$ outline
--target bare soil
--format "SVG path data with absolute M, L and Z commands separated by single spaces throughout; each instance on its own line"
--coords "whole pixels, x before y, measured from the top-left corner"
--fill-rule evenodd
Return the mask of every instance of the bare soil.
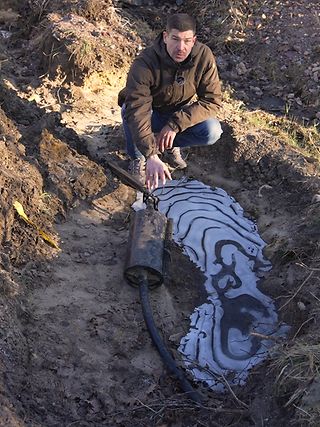
M 293 128 L 304 123 L 311 132 L 317 131 L 319 123 L 319 6 L 317 1 L 253 1 L 228 2 L 228 8 L 216 1 L 198 2 L 186 1 L 179 7 L 172 3 L 146 6 L 117 1 L 72 1 L 36 2 L 5 0 L 0 8 L 0 152 L 0 223 L 1 227 L 0 288 L 0 425 L 7 426 L 203 426 L 316 426 L 320 425 L 319 386 L 320 353 L 319 340 L 319 252 L 320 220 L 319 139 L 315 139 L 312 147 L 292 146 L 273 130 L 289 112 Z M 189 148 L 187 174 L 213 186 L 222 187 L 238 200 L 248 215 L 257 221 L 260 234 L 267 243 L 266 253 L 274 266 L 260 287 L 275 300 L 281 320 L 292 326 L 289 339 L 274 346 L 266 363 L 253 370 L 246 386 L 218 395 L 200 385 L 195 385 L 207 400 L 202 407 L 186 400 L 177 382 L 169 376 L 152 344 L 144 324 L 137 290 L 126 285 L 123 275 L 129 228 L 131 205 L 136 197 L 134 191 L 118 181 L 106 167 L 106 161 L 114 160 L 125 167 L 126 162 L 117 93 L 122 88 L 131 60 L 144 45 L 149 43 L 164 23 L 166 14 L 176 10 L 195 12 L 201 25 L 199 37 L 210 45 L 216 53 L 224 86 L 224 107 L 220 117 L 224 132 L 222 138 L 213 148 Z M 205 300 L 202 274 L 174 245 L 168 281 L 151 295 L 155 319 L 167 345 L 178 359 L 176 348 L 189 327 L 189 317 L 195 307 Z M 18 200 L 35 227 L 25 222 L 12 207 Z M 48 234 L 59 247 L 55 248 L 42 239 L 39 229 Z M 260 121 L 251 121 L 258 110 Z

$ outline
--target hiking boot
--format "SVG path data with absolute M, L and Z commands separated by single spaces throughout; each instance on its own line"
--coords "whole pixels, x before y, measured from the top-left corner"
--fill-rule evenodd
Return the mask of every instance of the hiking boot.
M 130 161 L 128 169 L 128 172 L 144 186 L 145 184 L 145 168 L 146 164 L 145 157 L 139 157 Z
M 166 150 L 163 154 L 163 161 L 167 163 L 172 167 L 176 169 L 185 169 L 187 166 L 187 164 L 183 158 L 182 159 L 180 148 L 178 147 L 173 147 L 173 148 Z

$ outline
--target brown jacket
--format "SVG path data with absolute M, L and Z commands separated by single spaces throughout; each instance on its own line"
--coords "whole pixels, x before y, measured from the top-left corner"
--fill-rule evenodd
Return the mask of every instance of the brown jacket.
M 215 117 L 221 105 L 221 90 L 216 63 L 213 55 L 209 47 L 199 42 L 195 43 L 189 56 L 183 63 L 175 63 L 168 54 L 161 33 L 155 41 L 152 47 L 146 48 L 134 61 L 128 74 L 126 86 L 119 94 L 119 105 L 126 104 L 125 114 L 134 142 L 142 153 L 147 157 L 157 152 L 155 137 L 151 128 L 151 110 L 167 113 L 173 112 L 167 124 L 176 132 L 181 132 L 190 127 L 211 117 Z

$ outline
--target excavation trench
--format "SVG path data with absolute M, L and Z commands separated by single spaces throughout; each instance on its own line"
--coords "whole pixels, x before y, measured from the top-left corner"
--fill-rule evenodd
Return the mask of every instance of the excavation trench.
M 123 277 L 129 234 L 130 212 L 136 193 L 117 180 L 105 166 L 110 159 L 126 167 L 120 111 L 117 105 L 117 93 L 124 83 L 126 65 L 131 57 L 133 30 L 117 20 L 96 32 L 91 22 L 85 34 L 85 21 L 51 14 L 48 27 L 58 29 L 68 38 L 73 22 L 71 52 L 62 50 L 63 58 L 69 59 L 81 35 L 95 48 L 94 42 L 105 41 L 105 31 L 113 30 L 123 51 L 101 44 L 102 54 L 112 53 L 109 61 L 120 66 L 120 75 L 113 69 L 105 75 L 94 74 L 84 87 L 62 80 L 39 79 L 36 45 L 44 36 L 40 24 L 28 57 L 24 40 L 13 45 L 12 55 L 1 45 L 1 68 L 6 78 L 0 83 L 1 151 L 0 189 L 1 211 L 1 319 L 0 348 L 2 380 L 1 387 L 0 424 L 16 427 L 51 427 L 152 426 L 237 425 L 244 427 L 264 424 L 272 427 L 286 425 L 295 415 L 301 397 L 317 375 L 318 359 L 316 351 L 319 340 L 319 293 L 317 264 L 319 245 L 319 180 L 316 160 L 291 147 L 265 127 L 257 128 L 249 111 L 226 96 L 220 119 L 224 130 L 221 140 L 212 147 L 192 148 L 188 150 L 187 182 L 175 172 L 173 182 L 157 192 L 160 210 L 174 218 L 176 244 L 172 245 L 169 274 L 164 285 L 149 292 L 154 319 L 165 344 L 196 389 L 206 397 L 205 406 L 199 408 L 188 402 L 178 382 L 169 375 L 150 339 L 143 317 L 138 291 L 127 284 Z M 19 218 L 11 205 L 19 200 L 32 221 L 56 239 L 60 247 L 59 252 L 43 241 L 36 230 Z M 297 381 L 285 371 L 293 359 L 288 351 L 297 343 L 304 353 L 294 353 L 307 369 L 304 382 Z M 58 55 L 50 55 L 50 35 L 45 57 L 56 71 L 63 65 L 70 67 L 69 60 L 62 64 Z M 106 67 L 109 56 L 98 55 L 92 66 Z M 287 346 L 281 343 L 286 325 L 291 325 Z M 224 65 L 221 53 L 221 69 L 228 75 L 232 57 Z M 96 58 L 72 55 L 78 61 Z M 254 85 L 248 71 L 245 85 Z M 15 28 L 18 17 L 9 13 Z M 137 52 L 141 40 L 134 36 Z M 316 383 L 312 396 L 318 396 Z M 281 383 L 281 372 L 287 376 Z M 9 30 L 5 23 L 0 29 Z
M 29 317 L 24 322 L 24 334 L 26 338 L 29 357 L 19 394 L 27 425 L 37 422 L 49 426 L 76 423 L 83 425 L 140 425 L 150 422 L 150 415 L 140 402 L 148 402 L 153 405 L 178 399 L 180 406 L 186 397 L 178 382 L 167 372 L 151 341 L 143 319 L 138 291 L 127 284 L 123 277 L 129 236 L 129 214 L 136 193 L 109 174 L 108 190 L 90 204 L 82 203 L 72 212 L 67 221 L 56 226 L 61 240 L 61 254 L 53 261 L 38 264 L 27 271 L 33 287 L 28 306 Z M 199 181 L 179 179 L 154 193 L 160 198 L 159 209 L 174 220 L 175 241 L 184 248 L 185 256 L 177 246 L 173 246 L 170 274 L 164 285 L 151 291 L 150 296 L 155 322 L 166 345 L 189 379 L 211 403 L 223 401 L 226 409 L 230 408 L 229 393 L 211 395 L 213 391 L 226 390 L 225 380 L 235 387 L 246 382 L 251 369 L 265 359 L 271 347 L 284 332 L 284 322 L 293 322 L 289 315 L 278 319 L 271 297 L 280 294 L 274 279 L 279 273 L 279 267 L 274 271 L 262 252 L 265 244 L 259 235 L 254 221 L 244 213 L 239 204 L 220 187 L 224 184 L 229 190 L 235 187 L 234 181 L 222 177 L 217 164 L 214 176 L 207 175 L 208 180 L 219 182 L 219 187 L 204 184 Z M 259 197 L 257 188 L 243 192 L 252 202 L 266 206 L 264 198 Z M 194 154 L 205 165 L 208 154 L 196 150 L 190 154 L 191 162 Z M 275 204 L 268 202 L 269 211 L 278 227 Z M 243 386 L 236 392 L 245 400 L 246 390 Z M 129 420 L 127 410 L 134 418 Z M 270 226 L 265 229 L 261 229 L 270 233 Z M 282 222 L 286 211 L 282 211 Z
M 176 361 L 180 362 L 188 377 L 207 399 L 208 407 L 195 415 L 192 406 L 185 407 L 185 396 L 176 380 L 169 375 L 151 341 L 144 322 L 138 291 L 127 285 L 123 277 L 129 233 L 129 215 L 136 193 L 117 180 L 108 169 L 96 166 L 112 159 L 125 167 L 119 112 L 113 92 L 106 95 L 101 104 L 113 106 L 115 112 L 106 135 L 103 112 L 99 118 L 95 112 L 86 115 L 76 109 L 63 115 L 66 127 L 59 127 L 54 138 L 51 115 L 40 118 L 47 131 L 34 128 L 25 138 L 29 141 L 34 131 L 35 146 L 27 145 L 29 152 L 38 156 L 52 186 L 71 209 L 66 219 L 59 213 L 55 230 L 60 238 L 60 252 L 51 249 L 15 217 L 15 237 L 36 238 L 42 254 L 17 272 L 26 292 L 24 301 L 11 322 L 15 327 L 6 356 L 10 397 L 14 409 L 11 413 L 14 420 L 22 426 L 44 425 L 49 426 L 113 426 L 152 425 L 171 417 L 182 422 L 187 418 L 209 422 L 216 407 L 224 407 L 221 413 L 214 412 L 222 426 L 243 418 L 249 427 L 255 415 L 227 393 L 215 393 L 221 389 L 221 381 L 228 380 L 245 403 L 254 388 L 258 400 L 266 388 L 261 389 L 264 367 L 265 352 L 275 340 L 265 340 L 262 336 L 282 335 L 282 330 L 273 327 L 277 319 L 271 298 L 283 298 L 284 282 L 293 287 L 304 274 L 278 256 L 301 236 L 298 232 L 303 216 L 309 214 L 315 187 L 311 179 L 301 186 L 303 177 L 287 159 L 300 158 L 289 150 L 278 155 L 279 144 L 257 139 L 254 148 L 251 137 L 238 142 L 225 124 L 223 138 L 214 147 L 189 149 L 186 175 L 199 181 L 175 181 L 159 192 L 160 209 L 176 220 L 176 240 L 184 245 L 185 255 L 178 246 L 173 246 L 170 274 L 164 285 L 152 291 L 150 295 L 156 326 Z M 308 319 L 293 300 L 280 315 L 278 321 L 298 328 Z M 33 221 L 37 213 L 30 208 L 39 202 L 24 197 L 25 192 L 16 195 Z M 91 161 L 58 138 L 67 134 L 75 147 L 89 153 Z M 29 245 L 16 244 L 18 256 L 27 258 Z M 45 196 L 46 212 L 55 209 L 56 198 Z M 264 242 L 274 268 L 269 270 L 268 256 L 262 254 Z M 190 205 L 180 204 L 179 190 Z M 81 146 L 71 129 L 83 136 Z M 303 200 L 306 208 L 298 213 L 294 206 L 300 206 Z M 46 228 L 43 217 L 38 215 L 42 228 Z M 207 251 L 203 249 L 207 242 L 214 245 Z M 223 225 L 231 234 L 221 235 Z M 40 173 L 33 172 L 36 180 L 40 181 Z M 307 225 L 313 230 L 312 216 Z M 75 191 L 79 192 L 76 198 L 70 197 Z M 197 210 L 200 220 L 192 215 Z M 212 209 L 215 219 L 209 219 Z M 195 225 L 196 237 L 191 236 Z M 259 236 L 253 218 L 258 224 Z M 11 314 L 16 310 L 11 304 Z M 240 202 L 243 210 L 232 197 Z
M 106 168 L 108 183 L 99 196 L 94 197 L 91 203 L 83 201 L 56 228 L 61 240 L 61 252 L 52 260 L 35 262 L 27 265 L 23 274 L 25 285 L 30 291 L 24 305 L 25 314 L 21 318 L 24 339 L 23 350 L 26 358 L 10 378 L 13 402 L 19 410 L 16 416 L 26 425 L 69 426 L 152 425 L 167 416 L 182 420 L 193 415 L 184 405 L 185 396 L 176 380 L 171 378 L 151 341 L 143 319 L 139 293 L 125 282 L 123 277 L 129 234 L 129 214 L 136 192 L 118 182 Z M 220 390 L 222 377 L 235 386 L 244 383 L 250 367 L 257 365 L 274 340 L 264 340 L 261 335 L 282 335 L 275 325 L 277 318 L 270 296 L 277 297 L 282 292 L 278 279 L 283 270 L 280 264 L 270 271 L 270 264 L 262 254 L 263 242 L 278 233 L 290 233 L 289 225 L 293 214 L 281 208 L 278 192 L 272 188 L 261 189 L 235 180 L 234 165 L 226 165 L 223 160 L 230 157 L 234 141 L 230 137 L 209 151 L 194 149 L 189 153 L 189 176 L 198 177 L 199 181 L 176 180 L 157 192 L 160 199 L 159 208 L 175 219 L 175 237 L 191 260 L 176 246 L 172 247 L 170 273 L 165 284 L 149 293 L 156 324 L 167 346 L 176 360 L 184 362 L 189 381 L 199 378 L 194 384 L 207 398 L 208 405 L 224 405 L 221 423 L 239 419 L 238 405 L 227 393 L 217 394 L 209 389 Z M 261 238 L 252 219 L 244 216 L 241 208 L 221 187 L 240 198 L 246 211 L 259 212 Z M 291 308 L 278 321 L 292 325 L 298 311 Z M 101 155 L 113 159 L 117 156 L 118 146 L 110 144 Z M 97 134 L 87 138 L 92 150 L 94 136 L 98 145 L 105 136 Z M 152 418 L 154 412 L 169 405 L 163 416 Z M 237 395 L 246 400 L 245 386 L 235 390 Z M 203 409 L 200 419 L 210 421 L 210 411 Z M 257 288 L 254 272 L 260 277 L 266 275 Z M 222 236 L 223 225 L 231 233 Z M 281 196 L 289 198 L 293 193 L 289 191 Z M 206 274 L 204 264 L 211 267 Z M 250 424 L 250 416 L 242 414 Z M 211 209 L 216 219 L 210 219 Z M 204 250 L 207 241 L 212 246 Z M 201 389 L 206 382 L 210 388 Z M 193 225 L 197 233 L 192 236 Z M 249 374 L 249 386 L 253 387 Z

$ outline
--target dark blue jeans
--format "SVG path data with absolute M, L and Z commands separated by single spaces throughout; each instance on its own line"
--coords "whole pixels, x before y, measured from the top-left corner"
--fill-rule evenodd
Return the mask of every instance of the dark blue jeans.
M 186 147 L 193 146 L 212 145 L 220 138 L 222 131 L 219 121 L 215 118 L 210 118 L 191 127 L 176 135 L 174 142 L 174 147 Z M 125 110 L 125 106 L 123 106 L 121 111 L 126 143 L 126 150 L 128 155 L 133 159 L 142 157 L 142 154 L 133 142 L 130 130 L 124 114 Z M 153 110 L 151 120 L 152 131 L 155 133 L 159 133 L 166 124 L 172 113 L 160 113 Z

